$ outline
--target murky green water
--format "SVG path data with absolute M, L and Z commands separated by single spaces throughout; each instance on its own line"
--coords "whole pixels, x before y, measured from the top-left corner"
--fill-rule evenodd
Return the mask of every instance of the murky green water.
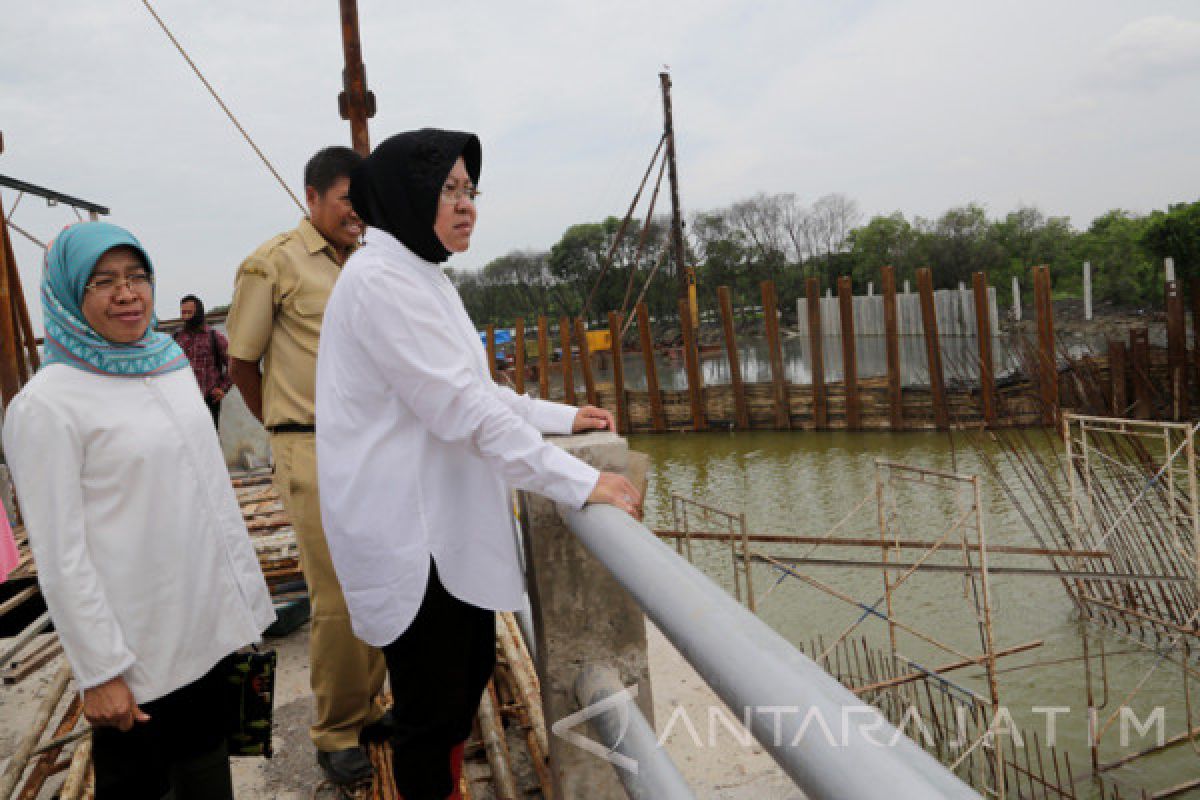
M 937 469 L 984 475 L 982 463 L 959 436 L 954 449 L 948 435 L 920 433 L 756 433 L 631 436 L 631 446 L 651 456 L 651 476 L 646 505 L 647 523 L 654 528 L 672 528 L 672 494 L 680 494 L 734 513 L 745 513 L 750 532 L 821 536 L 870 494 L 865 504 L 836 534 L 842 537 L 878 538 L 875 459 L 879 458 Z M 1089 772 L 1088 731 L 1080 623 L 1061 584 L 1055 578 L 997 575 L 991 580 L 995 642 L 998 649 L 1040 639 L 1044 646 L 1000 660 L 1000 696 L 1018 726 L 1046 739 L 1048 714 L 1034 707 L 1068 707 L 1070 711 L 1056 716 L 1058 746 L 1068 752 L 1077 781 Z M 789 577 L 769 565 L 755 565 L 753 575 L 756 597 L 772 590 L 758 609 L 763 618 L 793 642 L 806 643 L 822 634 L 828 643 L 863 615 L 861 610 Z M 961 575 L 918 572 L 894 593 L 896 618 L 970 655 L 980 653 L 979 627 Z M 901 538 L 937 539 L 961 509 L 951 496 L 909 484 L 899 487 L 896 518 Z M 1108 657 L 1108 704 L 1099 717 L 1104 722 L 1159 659 L 1116 636 L 1092 631 L 1089 637 L 1095 654 L 1102 638 Z M 1143 785 L 1153 791 L 1200 776 L 1200 756 L 1187 743 L 1112 772 L 1128 785 Z M 1186 728 L 1180 669 L 1163 663 L 1128 707 L 1143 722 L 1160 705 L 1168 739 Z M 983 477 L 982 494 L 988 543 L 1037 546 L 1000 487 Z M 879 570 L 812 566 L 799 569 L 868 605 L 883 596 Z M 878 549 L 761 544 L 755 549 L 769 554 L 878 560 Z M 697 562 L 712 578 L 732 587 L 729 545 L 699 542 L 693 546 Z M 1101 741 L 1101 761 L 1154 745 L 1155 729 L 1143 736 L 1127 724 L 1128 747 L 1120 747 L 1120 717 Z M 901 631 L 898 635 L 900 653 L 932 667 L 958 659 Z M 969 668 L 949 674 L 952 680 L 987 697 L 988 688 L 983 669 Z M 871 617 L 855 630 L 877 648 L 887 649 L 886 623 Z M 992 555 L 991 565 L 1049 567 L 1037 556 Z M 1200 724 L 1200 687 L 1190 683 L 1194 727 Z M 1103 697 L 1099 664 L 1093 669 L 1097 701 Z M 921 551 L 906 550 L 903 560 L 913 562 Z M 938 555 L 938 563 L 954 563 L 955 557 Z M 1199 789 L 1180 797 L 1200 797 Z M 1123 787 L 1122 796 L 1138 796 Z

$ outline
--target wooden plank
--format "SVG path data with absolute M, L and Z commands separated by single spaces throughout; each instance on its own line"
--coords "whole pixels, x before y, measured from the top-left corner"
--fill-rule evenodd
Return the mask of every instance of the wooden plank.
M 1191 355 L 1194 374 L 1194 384 L 1200 388 L 1200 279 L 1192 279 L 1190 283 L 1190 292 L 1193 334 Z
M 538 373 L 539 399 L 549 400 L 549 388 L 550 356 L 548 342 L 548 324 L 545 316 L 539 314 L 538 321 Z
M 639 302 L 636 308 L 641 348 L 651 409 L 652 427 L 655 432 L 662 432 L 666 431 L 666 425 L 663 401 L 658 378 L 653 346 L 648 309 L 645 302 Z
M 742 430 L 749 429 L 749 416 L 746 403 L 745 390 L 740 368 L 740 360 L 736 340 L 731 299 L 728 287 L 720 286 L 717 290 L 719 310 L 721 319 L 735 402 L 736 428 Z
M 616 408 L 614 414 L 618 428 L 618 433 L 628 433 L 629 429 L 628 408 L 624 384 L 623 361 L 623 351 L 620 334 L 621 330 L 621 315 L 616 312 L 608 312 L 609 327 L 611 332 L 611 346 L 613 381 Z
M 978 346 L 981 402 L 984 425 L 992 426 L 996 420 L 994 365 L 992 347 L 992 328 L 988 298 L 986 272 L 975 272 L 972 277 L 976 315 L 976 327 Z
M 571 333 L 571 324 L 568 317 L 562 316 L 559 322 L 562 357 L 563 395 L 563 403 L 570 405 L 576 405 L 576 397 L 573 368 Z
M 1128 379 L 1126 366 L 1127 358 L 1125 345 L 1122 341 L 1108 340 L 1108 356 L 1111 390 L 1110 389 L 1111 404 L 1110 413 L 1116 417 L 1123 417 L 1128 413 L 1127 388 Z
M 519 394 L 525 394 L 525 362 L 526 356 L 524 318 L 517 318 L 515 323 L 513 340 L 515 351 L 514 355 L 515 391 Z
M 1134 408 L 1132 416 L 1138 419 L 1152 419 L 1155 415 L 1154 392 L 1150 376 L 1148 329 L 1144 327 L 1129 330 L 1129 364 L 1134 392 Z
M 806 279 L 806 296 L 808 331 L 810 344 L 813 414 L 814 428 L 823 429 L 828 428 L 828 399 L 824 376 L 823 351 L 823 339 L 821 330 L 819 284 L 817 278 L 810 277 Z
M 1034 266 L 1034 279 L 1035 303 L 1038 331 L 1038 377 L 1042 419 L 1043 424 L 1054 427 L 1058 425 L 1059 407 L 1059 393 L 1056 348 L 1053 320 L 1053 310 L 1049 267 L 1044 266 Z
M 489 368 L 489 372 L 494 382 L 498 380 L 498 374 L 496 368 L 497 359 L 496 354 L 495 327 L 493 323 L 486 326 L 486 349 Z
M 580 359 L 580 364 L 584 379 L 586 401 L 588 405 L 598 406 L 598 400 L 592 367 L 592 361 L 585 326 L 582 318 L 576 318 L 574 322 L 575 328 L 575 337 L 578 344 Z
M 789 393 L 787 389 L 780 336 L 776 287 L 774 281 L 766 280 L 761 283 L 765 325 L 772 379 L 773 395 L 773 407 L 775 418 L 775 428 L 782 430 L 791 429 Z
M 1179 421 L 1187 417 L 1189 412 L 1189 372 L 1187 364 L 1186 319 L 1182 289 L 1178 281 L 1165 281 L 1164 293 L 1166 306 L 1168 351 L 1168 383 L 1171 399 L 1171 419 Z
M 696 345 L 695 330 L 691 317 L 688 299 L 680 298 L 678 302 L 680 326 L 682 332 L 685 363 L 688 387 L 689 400 L 693 422 L 693 431 L 707 430 L 707 423 L 703 402 L 703 383 L 699 365 L 698 351 Z
M 881 276 L 885 333 L 885 344 L 887 367 L 887 386 L 889 410 L 889 425 L 894 430 L 900 430 L 904 428 L 900 353 L 898 325 L 898 310 L 896 293 L 895 272 L 893 266 L 884 266 L 881 271 Z
M 848 276 L 839 276 L 837 284 L 843 357 L 843 379 L 845 402 L 846 428 L 851 431 L 861 428 L 861 403 L 858 384 L 855 331 L 853 313 L 852 279 Z
M 936 309 L 934 301 L 931 271 L 925 266 L 916 271 L 924 337 L 926 350 L 931 393 L 936 427 L 940 430 L 949 430 L 949 414 L 946 399 Z

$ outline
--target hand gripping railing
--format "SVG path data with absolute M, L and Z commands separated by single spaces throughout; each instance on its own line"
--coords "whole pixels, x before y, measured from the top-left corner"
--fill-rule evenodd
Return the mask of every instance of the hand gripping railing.
M 654 536 L 645 526 L 610 505 L 593 505 L 580 511 L 560 508 L 565 523 L 592 555 L 600 561 L 707 683 L 736 714 L 810 800 L 934 800 L 938 798 L 979 798 L 978 794 L 866 704 Z

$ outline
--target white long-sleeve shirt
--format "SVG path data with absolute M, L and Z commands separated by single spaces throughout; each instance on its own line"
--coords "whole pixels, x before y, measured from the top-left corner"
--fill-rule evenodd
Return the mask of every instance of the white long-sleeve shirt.
M 582 506 L 598 481 L 598 471 L 543 440 L 541 433 L 570 433 L 577 409 L 517 394 L 492 382 L 483 347 L 455 289 L 438 266 L 419 258 L 388 233 L 370 227 L 365 244 L 349 259 L 326 307 L 318 355 L 316 390 L 317 465 L 323 522 L 334 565 L 346 599 L 356 635 L 375 646 L 390 644 L 410 625 L 424 597 L 431 555 L 444 585 L 455 597 L 482 608 L 513 611 L 521 606 L 524 589 L 508 499 L 509 487 L 529 490 L 574 507 Z
M 3 440 L 47 606 L 81 690 L 122 675 L 138 703 L 154 700 L 203 676 L 221 657 L 260 638 L 260 632 L 274 620 L 274 611 L 213 430 L 212 421 L 190 368 L 148 378 L 95 375 L 60 363 L 43 367 L 8 407 L 4 425 Z

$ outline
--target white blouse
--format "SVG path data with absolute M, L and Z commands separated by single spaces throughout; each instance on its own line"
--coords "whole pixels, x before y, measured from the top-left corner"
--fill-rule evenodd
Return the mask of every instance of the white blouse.
M 573 507 L 583 506 L 598 480 L 598 471 L 542 439 L 541 433 L 570 433 L 577 409 L 520 395 L 492 382 L 484 350 L 458 294 L 439 266 L 419 258 L 387 232 L 369 227 L 365 244 L 348 261 L 326 307 L 318 355 L 316 390 L 317 467 L 324 529 L 357 636 L 376 647 L 391 643 L 410 625 L 423 599 L 432 555 L 444 586 L 457 598 L 482 608 L 513 611 L 522 605 L 524 586 L 513 529 L 509 486 L 532 491 Z
M 260 638 L 260 632 L 274 620 L 274 611 L 207 411 L 190 368 L 148 378 L 97 375 L 58 363 L 43 367 L 8 406 L 3 431 L 4 450 L 12 472 L 44 596 L 63 647 L 82 690 L 122 675 L 138 703 L 154 700 L 201 677 L 222 657 Z

